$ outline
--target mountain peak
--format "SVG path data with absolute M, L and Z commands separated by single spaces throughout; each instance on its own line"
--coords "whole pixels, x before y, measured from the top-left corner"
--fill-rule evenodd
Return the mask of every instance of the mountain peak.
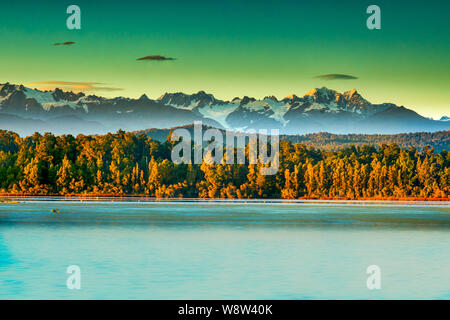
M 257 101 L 256 100 L 256 99 L 252 97 L 244 96 L 241 101 L 241 103 L 240 101 L 241 105 L 244 105 L 249 103 Z
M 140 100 L 145 101 L 149 101 L 150 100 L 146 94 L 145 93 L 141 95 L 139 99 Z
M 55 88 L 55 89 L 52 94 L 52 95 L 56 102 L 57 101 L 63 100 L 70 101 L 75 101 L 82 97 L 86 96 L 85 95 L 83 92 L 75 93 L 71 91 L 63 91 L 63 90 L 59 88 Z
M 358 93 L 356 89 L 352 89 L 343 93 L 344 98 L 348 101 L 348 104 L 354 106 L 366 106 L 370 104 L 370 103 L 366 100 Z
M 298 98 L 299 97 L 294 94 L 291 94 L 287 96 L 283 99 L 294 100 Z
M 334 96 L 337 92 L 334 90 L 329 89 L 325 87 L 321 87 L 323 88 L 316 88 L 309 91 L 304 95 L 307 96 L 312 96 L 316 97 L 321 96 L 325 96 L 329 97 Z
M 263 101 L 264 100 L 272 100 L 276 102 L 279 100 L 274 96 L 273 95 L 269 96 L 264 97 Z
M 303 97 L 309 101 L 313 100 L 318 103 L 330 103 L 330 102 L 338 100 L 340 94 L 333 90 L 324 87 L 320 88 L 316 88 L 309 91 Z
M 215 99 L 215 97 L 211 94 L 209 94 L 204 91 L 200 91 L 191 95 L 180 92 L 174 93 L 165 93 L 158 99 L 160 103 L 166 104 L 183 108 L 188 109 L 192 109 L 196 107 L 221 103 L 221 101 Z
M 202 91 L 198 91 L 196 94 L 192 94 L 191 97 L 198 100 L 204 100 L 202 99 L 210 100 L 211 102 L 215 101 L 215 97 L 211 94 L 206 93 L 205 91 L 201 90 Z
M 357 90 L 354 88 L 350 90 L 345 92 L 344 91 L 344 96 L 346 95 L 350 97 L 351 97 L 356 94 L 358 94 Z
M 0 96 L 5 96 L 12 92 L 16 90 L 17 86 L 8 82 L 5 83 L 0 85 Z

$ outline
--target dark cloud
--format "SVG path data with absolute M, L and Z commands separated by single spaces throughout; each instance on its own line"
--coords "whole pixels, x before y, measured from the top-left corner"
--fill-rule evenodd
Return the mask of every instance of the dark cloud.
M 321 75 L 314 77 L 317 78 L 318 78 L 322 80 L 350 80 L 357 79 L 359 78 L 351 75 L 341 74 L 327 74 L 325 75 Z
M 175 58 L 166 57 L 159 55 L 149 55 L 151 56 L 147 56 L 140 58 L 136 59 L 139 61 L 162 61 L 175 60 Z
M 115 91 L 124 90 L 121 88 L 98 86 L 104 83 L 94 82 L 84 82 L 62 81 L 40 81 L 38 82 L 34 82 L 25 84 L 29 86 L 34 86 L 41 90 L 55 90 L 57 87 L 65 91 L 81 92 L 104 91 Z
M 76 43 L 72 41 L 67 41 L 69 42 L 59 43 L 54 43 L 55 47 L 57 45 L 72 45 Z

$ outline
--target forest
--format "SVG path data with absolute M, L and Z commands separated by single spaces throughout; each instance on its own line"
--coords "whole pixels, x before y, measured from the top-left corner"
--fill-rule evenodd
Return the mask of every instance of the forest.
M 228 198 L 232 199 L 267 198 L 298 199 L 304 198 L 327 199 L 448 199 L 450 192 L 450 154 L 445 150 L 437 152 L 431 147 L 425 147 L 420 151 L 413 147 L 402 148 L 394 144 L 346 146 L 334 152 L 284 140 L 280 141 L 280 160 L 277 174 L 269 176 L 260 175 L 259 164 L 180 164 L 175 164 L 170 159 L 174 142 L 153 140 L 143 133 L 138 134 L 121 131 L 104 135 L 67 135 L 55 136 L 49 133 L 21 137 L 13 132 L 0 130 L 0 190 L 1 194 L 28 195 L 139 195 L 160 198 Z
M 383 144 L 396 144 L 402 148 L 408 148 L 413 145 L 418 151 L 423 151 L 425 147 L 430 146 L 434 148 L 437 152 L 444 150 L 450 151 L 450 131 L 404 133 L 396 134 L 335 134 L 324 132 L 304 134 L 302 135 L 281 135 L 279 139 L 289 141 L 292 143 L 300 143 L 323 150 L 330 151 L 336 151 L 345 147 L 369 145 L 380 146 Z M 134 132 L 137 134 L 144 133 L 151 138 L 162 142 L 166 140 L 170 132 L 177 128 L 185 128 L 193 135 L 193 125 L 186 125 L 168 129 L 157 129 L 153 128 Z M 204 125 L 202 129 L 206 130 L 212 127 Z M 224 135 L 226 130 L 222 130 Z

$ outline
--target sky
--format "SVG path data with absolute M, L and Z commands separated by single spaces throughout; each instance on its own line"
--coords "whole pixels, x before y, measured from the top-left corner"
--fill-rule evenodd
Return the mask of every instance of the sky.
M 187 0 L 103 1 L 33 1 L 26 0 L 18 2 L 10 1 L 3 3 L 0 12 L 0 82 L 7 82 L 45 89 L 60 87 L 108 97 L 123 96 L 136 98 L 144 93 L 154 99 L 166 92 L 194 93 L 203 90 L 224 101 L 243 95 L 259 98 L 271 95 L 281 98 L 293 93 L 300 96 L 314 88 L 326 87 L 341 92 L 356 88 L 361 95 L 372 103 L 390 102 L 410 108 L 427 117 L 439 118 L 450 113 L 450 1 L 424 0 L 340 0 L 305 1 L 301 0 L 255 0 L 193 1 Z M 81 10 L 81 30 L 69 30 L 66 25 L 68 5 L 77 4 Z M 381 30 L 369 30 L 366 25 L 368 5 L 377 4 L 381 10 Z M 346 76 L 320 77 L 327 74 L 340 74 Z M 70 45 L 54 45 L 54 43 L 75 42 Z M 149 56 L 159 56 L 159 58 L 137 60 Z

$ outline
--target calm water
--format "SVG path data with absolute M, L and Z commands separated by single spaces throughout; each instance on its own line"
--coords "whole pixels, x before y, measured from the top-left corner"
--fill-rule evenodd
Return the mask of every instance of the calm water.
M 51 201 L 31 201 L 16 203 L 0 203 L 0 299 L 269 299 L 450 299 L 450 214 L 449 203 L 425 204 L 421 203 L 357 202 L 150 202 L 115 201 L 109 202 Z M 381 268 L 381 290 L 368 290 L 366 286 L 366 268 L 374 264 Z M 68 265 L 78 265 L 81 269 L 81 290 L 69 290 L 66 286 Z M 59 214 L 50 213 L 52 209 L 60 210 Z

